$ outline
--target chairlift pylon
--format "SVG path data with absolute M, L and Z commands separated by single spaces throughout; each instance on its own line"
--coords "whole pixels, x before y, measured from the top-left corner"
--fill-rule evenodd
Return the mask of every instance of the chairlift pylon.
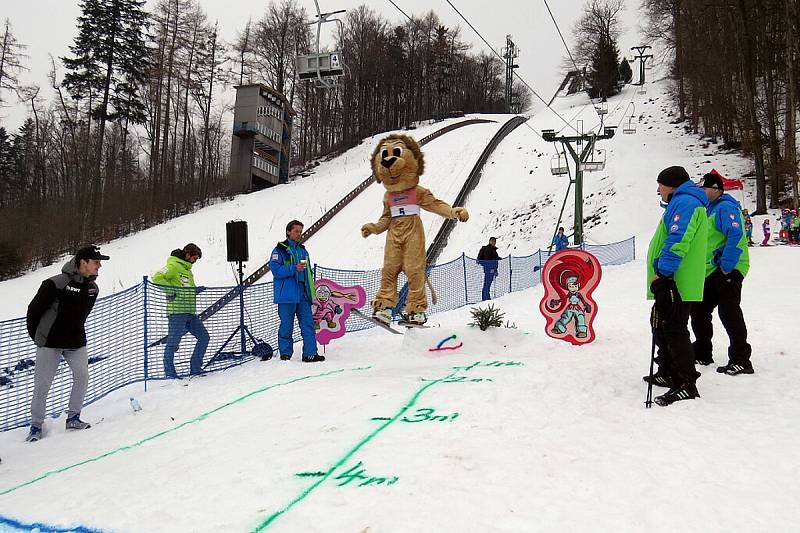
M 314 80 L 315 86 L 319 88 L 328 89 L 337 86 L 347 67 L 342 60 L 340 51 L 320 53 L 320 37 L 322 24 L 329 22 L 336 22 L 343 31 L 343 22 L 334 16 L 347 11 L 339 10 L 327 13 L 321 13 L 318 0 L 314 0 L 317 13 L 317 21 L 309 23 L 317 25 L 316 36 L 316 54 L 297 56 L 296 65 L 298 77 L 305 80 Z

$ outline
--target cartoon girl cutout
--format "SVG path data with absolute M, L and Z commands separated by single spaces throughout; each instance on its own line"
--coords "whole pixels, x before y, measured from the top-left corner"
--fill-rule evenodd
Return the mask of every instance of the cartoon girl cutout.
M 568 270 L 562 271 L 558 281 L 560 287 L 567 290 L 566 301 L 566 308 L 559 319 L 550 331 L 556 334 L 564 334 L 567 330 L 569 323 L 574 320 L 576 324 L 576 338 L 587 338 L 587 330 L 585 314 L 591 312 L 591 307 L 580 293 L 581 283 L 579 276 L 574 274 Z M 548 305 L 552 311 L 557 311 L 564 307 L 564 300 L 560 299 L 551 299 Z
M 583 344 L 593 341 L 595 337 L 591 325 L 598 308 L 590 296 L 600 279 L 602 269 L 596 258 L 587 252 L 579 250 L 566 250 L 553 255 L 547 262 L 541 272 L 545 283 L 545 293 L 540 304 L 540 309 L 547 320 L 546 329 L 549 336 L 576 344 Z

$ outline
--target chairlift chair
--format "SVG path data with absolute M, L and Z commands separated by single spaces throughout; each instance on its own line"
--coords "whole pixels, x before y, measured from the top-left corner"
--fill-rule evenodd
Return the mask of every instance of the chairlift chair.
M 583 162 L 582 166 L 583 170 L 591 172 L 596 171 L 600 171 L 604 170 L 606 161 L 606 151 L 603 149 L 595 149 L 589 156 L 587 160 Z
M 596 103 L 595 102 L 594 106 L 598 115 L 602 116 L 608 113 L 608 107 L 606 102 L 605 101 L 601 101 Z
M 561 175 L 567 175 L 569 171 L 566 154 L 563 152 L 559 152 L 555 155 L 551 157 L 551 173 L 556 176 Z
M 632 121 L 633 117 L 631 116 L 632 117 L 628 117 L 627 123 L 623 126 L 623 134 L 635 134 L 637 130 L 636 131 L 636 126 Z
M 643 95 L 647 93 L 647 91 L 646 89 L 643 85 L 639 87 L 640 88 L 636 91 L 637 93 L 638 94 Z
M 320 36 L 322 24 L 328 22 L 337 22 L 341 31 L 343 27 L 342 21 L 333 16 L 345 12 L 345 10 L 340 10 L 328 13 L 321 13 L 318 0 L 314 0 L 317 13 L 317 21 L 310 23 L 317 25 L 316 40 L 316 54 L 297 56 L 296 65 L 298 77 L 303 80 L 314 80 L 315 87 L 326 89 L 332 88 L 337 86 L 347 67 L 342 60 L 341 52 L 337 51 L 320 53 Z

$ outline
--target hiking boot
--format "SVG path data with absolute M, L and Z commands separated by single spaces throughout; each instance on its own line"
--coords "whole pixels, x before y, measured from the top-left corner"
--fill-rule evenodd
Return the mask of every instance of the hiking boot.
M 280 355 L 280 360 L 285 361 L 289 360 L 293 357 L 292 356 L 291 354 L 287 355 L 282 355 L 284 354 Z
M 26 438 L 26 442 L 35 442 L 41 439 L 43 435 L 41 427 L 32 425 L 30 427 L 29 433 Z
M 741 374 L 754 374 L 754 370 L 751 365 L 746 366 L 744 365 L 729 363 L 728 365 L 722 366 L 717 368 L 717 372 L 726 374 L 730 376 L 733 376 Z
M 66 430 L 79 430 L 88 429 L 92 426 L 88 423 L 80 420 L 79 415 L 75 415 L 66 419 Z
M 714 362 L 713 357 L 709 356 L 696 356 L 695 360 L 696 364 L 698 364 L 703 366 L 707 366 L 713 363 Z
M 654 399 L 655 403 L 661 406 L 667 406 L 678 401 L 693 399 L 700 397 L 699 393 L 694 383 L 685 383 L 683 384 L 672 388 L 663 395 L 659 396 Z
M 308 356 L 303 356 L 302 358 L 302 362 L 310 363 L 313 362 L 320 362 L 325 361 L 325 357 L 317 354 L 318 355 Z
M 672 380 L 667 376 L 661 373 L 662 372 L 658 372 L 652 375 L 652 384 L 661 387 L 671 387 Z M 650 377 L 649 375 L 642 378 L 645 383 L 651 383 Z
M 392 308 L 383 308 L 381 309 L 375 309 L 372 316 L 375 319 L 387 325 L 391 323 L 392 319 Z
M 583 331 L 578 331 L 575 336 L 577 337 L 575 338 L 587 338 L 588 335 L 587 332 Z

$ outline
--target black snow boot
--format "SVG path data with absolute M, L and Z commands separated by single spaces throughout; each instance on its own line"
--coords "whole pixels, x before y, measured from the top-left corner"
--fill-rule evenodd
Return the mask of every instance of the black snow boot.
M 659 396 L 654 399 L 655 403 L 661 406 L 667 406 L 678 401 L 698 398 L 700 396 L 695 384 L 688 382 L 672 388 L 663 395 Z

